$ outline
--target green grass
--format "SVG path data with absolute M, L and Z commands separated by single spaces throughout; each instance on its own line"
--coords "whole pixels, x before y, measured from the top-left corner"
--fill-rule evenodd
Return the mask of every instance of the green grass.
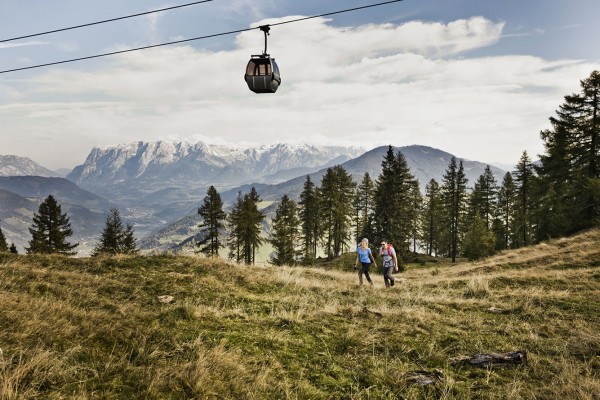
M 385 289 L 381 275 L 374 275 L 375 287 L 358 286 L 356 272 L 351 270 L 352 254 L 320 268 L 259 266 L 249 267 L 197 257 L 156 256 L 95 259 L 0 255 L 0 400 L 19 399 L 449 399 L 597 399 L 600 392 L 600 271 L 600 231 L 591 231 L 580 236 L 503 254 L 481 262 L 452 265 L 447 263 L 409 264 L 394 288 Z M 482 369 L 452 364 L 451 359 L 465 354 L 527 350 L 528 365 Z M 441 371 L 443 380 L 432 386 L 410 385 L 405 374 L 415 370 Z M 176 300 L 170 304 L 160 304 L 157 297 L 171 294 Z M 492 314 L 488 310 L 491 306 L 512 310 L 506 314 Z

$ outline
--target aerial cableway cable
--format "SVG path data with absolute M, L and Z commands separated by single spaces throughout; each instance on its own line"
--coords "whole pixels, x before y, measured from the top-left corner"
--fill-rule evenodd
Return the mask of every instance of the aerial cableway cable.
M 86 60 L 131 52 L 154 48 L 183 43 L 239 33 L 261 29 L 258 25 L 257 27 L 240 29 L 231 31 L 218 33 L 180 40 L 152 45 L 129 49 L 110 52 L 77 58 L 53 62 L 6 70 L 0 71 L 1 74 L 38 68 Z M 270 24 L 268 26 L 275 26 L 304 21 L 317 18 L 372 8 L 404 1 L 405 0 L 392 0 L 388 1 L 382 2 L 367 5 L 309 16 Z
M 28 38 L 39 36 L 46 35 L 54 33 L 77 29 L 85 27 L 107 23 L 131 18 L 162 12 L 166 11 L 210 2 L 215 0 L 203 0 L 190 3 L 174 6 L 164 8 L 141 13 L 134 14 L 120 17 L 103 20 L 95 22 L 87 23 L 69 27 L 52 30 L 38 33 L 25 35 L 8 39 L 0 40 L 0 44 L 1 43 L 23 39 Z

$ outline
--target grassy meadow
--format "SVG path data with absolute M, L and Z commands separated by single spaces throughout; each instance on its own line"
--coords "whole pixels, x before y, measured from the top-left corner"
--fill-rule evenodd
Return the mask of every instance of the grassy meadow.
M 405 273 L 398 274 L 396 287 L 385 289 L 381 274 L 374 275 L 375 286 L 358 286 L 356 273 L 349 268 L 249 267 L 192 256 L 147 256 L 99 259 L 0 255 L 0 399 L 494 399 L 600 399 L 600 229 L 500 255 L 474 263 L 409 265 Z M 479 353 L 527 351 L 527 364 L 481 368 L 453 363 L 455 358 Z M 433 385 L 416 384 L 410 379 L 415 370 L 436 375 Z M 167 304 L 157 300 L 160 295 L 173 295 L 174 301 Z M 490 307 L 502 309 L 502 313 L 491 313 Z

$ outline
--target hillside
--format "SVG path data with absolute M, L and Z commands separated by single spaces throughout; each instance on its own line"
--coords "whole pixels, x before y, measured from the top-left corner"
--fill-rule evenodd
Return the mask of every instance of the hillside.
M 400 399 L 597 399 L 600 382 L 600 229 L 577 236 L 506 253 L 475 263 L 410 266 L 394 289 L 384 289 L 381 275 L 375 275 L 375 287 L 358 287 L 354 271 L 279 267 L 247 267 L 196 257 L 144 257 L 105 259 L 75 259 L 59 257 L 0 256 L 0 398 L 155 399 L 221 398 L 228 399 Z M 479 368 L 457 362 L 462 355 L 526 350 L 527 364 Z M 414 373 L 432 373 L 432 385 L 413 384 Z M 162 294 L 175 297 L 170 305 L 157 301 Z M 491 307 L 502 309 L 499 313 L 490 312 Z
M 105 222 L 107 212 L 114 204 L 77 186 L 71 182 L 63 178 L 32 176 L 12 176 L 10 177 L 0 177 L 0 219 L 8 241 L 15 243 L 19 252 L 24 253 L 24 249 L 31 237 L 28 229 L 31 227 L 33 215 L 38 212 L 39 205 L 50 193 L 60 202 L 62 211 L 68 214 L 73 230 L 73 235 L 70 241 L 81 243 L 76 250 L 83 254 L 89 254 L 101 232 Z

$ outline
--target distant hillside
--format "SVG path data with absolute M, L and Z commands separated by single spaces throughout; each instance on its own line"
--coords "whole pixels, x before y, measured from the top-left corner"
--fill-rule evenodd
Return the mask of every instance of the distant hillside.
M 70 242 L 78 242 L 82 243 L 76 250 L 84 255 L 89 251 L 99 236 L 105 222 L 107 211 L 113 206 L 110 202 L 80 188 L 68 180 L 61 178 L 48 178 L 33 176 L 26 176 L 22 177 L 0 177 L 0 223 L 8 241 L 16 244 L 21 253 L 31 237 L 28 230 L 31 226 L 33 214 L 38 212 L 39 205 L 48 195 L 52 195 L 60 202 L 62 211 L 68 213 L 74 234 Z
M 453 155 L 431 147 L 414 145 L 404 147 L 394 148 L 394 152 L 401 151 L 405 157 L 412 173 L 419 181 L 422 191 L 424 191 L 425 185 L 433 178 L 441 184 L 443 176 Z M 253 185 L 263 200 L 268 204 L 279 201 L 284 194 L 297 201 L 302 190 L 307 175 L 302 175 L 288 181 L 276 184 L 269 184 L 259 183 L 249 184 L 221 193 L 222 198 L 226 206 L 231 206 L 235 201 L 239 192 L 248 193 Z M 197 218 L 190 215 L 180 218 L 175 222 L 164 227 L 159 231 L 155 231 L 142 242 L 144 246 L 153 247 L 150 245 L 159 243 L 163 246 L 172 246 L 176 247 L 186 240 L 180 236 L 186 230 L 193 235 L 197 234 Z M 381 172 L 381 164 L 389 146 L 383 146 L 374 149 L 341 164 L 356 182 L 360 182 L 366 171 L 374 181 Z M 483 172 L 487 164 L 463 159 L 464 168 L 471 187 Z M 326 169 L 322 169 L 309 175 L 315 184 L 319 186 Z M 500 184 L 506 171 L 499 168 L 490 166 L 497 180 Z M 270 207 L 271 212 L 274 213 L 275 207 Z M 175 231 L 180 232 L 176 235 L 171 235 Z M 186 228 L 185 223 L 190 223 Z M 194 225 L 190 225 L 193 220 Z
M 59 174 L 41 166 L 29 158 L 10 155 L 0 155 L 0 177 L 5 176 L 31 176 L 54 177 L 58 176 Z
M 79 187 L 69 180 L 62 178 L 50 178 L 35 176 L 16 176 L 12 177 L 0 177 L 0 189 L 12 192 L 24 197 L 35 197 L 43 200 L 49 195 L 53 195 L 58 201 L 76 205 L 80 205 L 92 210 L 105 211 L 112 207 L 112 203 L 101 197 Z
M 449 264 L 441 260 L 423 265 L 408 265 L 405 273 L 395 275 L 397 284 L 386 290 L 381 274 L 374 273 L 374 287 L 358 285 L 356 274 L 346 262 L 343 270 L 297 267 L 247 266 L 201 257 L 148 257 L 82 258 L 0 255 L 1 313 L 0 399 L 94 399 L 319 399 L 596 399 L 600 390 L 599 357 L 600 341 L 600 246 L 600 229 L 572 237 L 513 251 L 475 263 Z M 515 364 L 493 364 L 491 354 L 516 352 Z M 469 360 L 491 360 L 477 367 Z
M 423 192 L 426 184 L 432 179 L 436 179 L 441 184 L 445 172 L 453 155 L 443 151 L 429 147 L 413 145 L 404 147 L 394 148 L 394 152 L 400 151 L 405 157 L 411 172 L 418 180 Z M 224 192 L 222 196 L 226 202 L 231 203 L 236 199 L 238 191 L 248 192 L 252 186 L 255 186 L 262 199 L 272 201 L 278 201 L 285 194 L 297 200 L 307 176 L 300 176 L 291 180 L 274 185 L 258 184 L 243 185 L 239 188 Z M 347 172 L 351 174 L 356 183 L 360 181 L 366 171 L 374 181 L 381 172 L 381 164 L 388 149 L 386 145 L 369 151 L 358 157 L 341 164 Z M 483 172 L 487 164 L 477 161 L 472 161 L 455 157 L 459 160 L 462 160 L 470 188 Z M 310 174 L 312 181 L 319 186 L 326 169 Z M 496 167 L 490 166 L 499 184 L 506 172 Z

